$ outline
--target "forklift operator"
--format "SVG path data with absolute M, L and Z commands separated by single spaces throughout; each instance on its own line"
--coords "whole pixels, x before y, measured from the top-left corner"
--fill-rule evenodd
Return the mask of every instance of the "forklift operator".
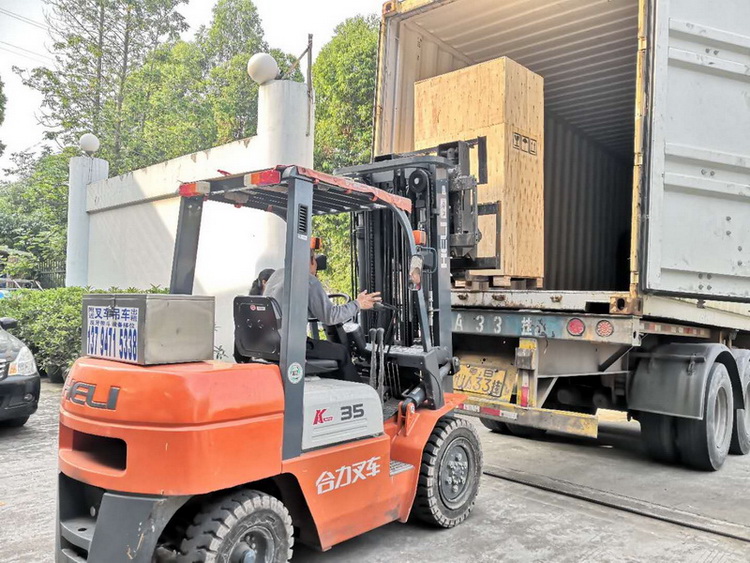
M 331 301 L 317 276 L 317 263 L 315 253 L 311 250 L 310 259 L 310 270 L 308 296 L 308 317 L 317 319 L 325 325 L 335 325 L 343 323 L 355 317 L 359 311 L 372 309 L 381 299 L 379 292 L 371 293 L 364 291 L 359 294 L 356 299 L 342 305 L 336 305 Z M 306 358 L 314 360 L 333 360 L 337 362 L 341 379 L 354 382 L 359 381 L 349 350 L 346 346 L 333 342 L 308 338 L 306 346 Z M 273 273 L 266 283 L 264 295 L 276 299 L 280 304 L 284 297 L 284 268 L 280 268 Z

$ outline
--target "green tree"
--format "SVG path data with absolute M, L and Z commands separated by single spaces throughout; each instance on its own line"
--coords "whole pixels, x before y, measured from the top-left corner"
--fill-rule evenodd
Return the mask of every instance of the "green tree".
M 7 171 L 17 179 L 11 182 L 0 182 L 0 246 L 31 253 L 35 259 L 25 268 L 29 271 L 23 275 L 33 275 L 35 262 L 50 260 L 57 260 L 65 256 L 67 218 L 68 172 L 69 159 L 77 153 L 74 149 L 68 148 L 58 153 L 44 152 L 38 158 L 28 153 L 18 153 L 13 155 L 14 168 Z
M 92 132 L 101 138 L 100 156 L 109 160 L 113 171 L 122 171 L 122 153 L 125 131 L 131 126 L 123 118 L 124 97 L 130 75 L 161 42 L 175 38 L 188 27 L 176 9 L 184 0 L 45 0 L 56 69 L 38 67 L 28 71 L 15 69 L 26 85 L 39 91 L 43 97 L 41 121 L 46 128 L 46 137 L 59 140 L 63 144 L 72 144 L 83 132 Z
M 247 76 L 246 65 L 251 55 L 260 50 L 268 50 L 256 8 L 250 0 L 222 0 L 215 6 L 211 23 L 198 31 L 195 42 L 175 41 L 161 46 L 149 55 L 140 69 L 132 73 L 125 93 L 124 120 L 132 126 L 124 134 L 124 160 L 126 169 L 133 169 L 174 157 L 254 135 L 257 130 L 258 86 Z M 290 67 L 295 58 L 277 49 L 270 49 L 282 69 Z M 291 78 L 302 80 L 298 69 Z
M 207 95 L 207 84 L 204 54 L 194 42 L 177 41 L 160 47 L 150 54 L 143 66 L 132 74 L 125 92 L 124 106 L 124 120 L 132 126 L 124 133 L 124 168 L 130 170 L 214 146 L 216 137 L 216 125 L 212 117 L 212 104 Z
M 4 87 L 4 82 L 0 78 L 0 126 L 3 123 L 5 115 L 5 107 L 7 99 L 3 91 Z M 1 141 L 0 144 L 0 156 L 4 153 L 5 146 Z
M 320 51 L 313 66 L 313 81 L 316 97 L 315 163 L 318 168 L 328 171 L 341 166 L 369 162 L 372 140 L 372 123 L 376 78 L 378 34 L 378 19 L 376 15 L 354 17 L 346 20 L 337 26 L 333 38 Z
M 372 134 L 372 123 L 376 78 L 378 34 L 378 18 L 374 15 L 349 18 L 336 27 L 333 38 L 321 50 L 313 66 L 313 81 L 316 99 L 315 168 L 329 172 L 341 166 L 368 162 L 371 154 Z M 340 215 L 316 218 L 314 227 L 317 235 L 324 239 L 330 269 L 320 275 L 330 287 L 356 294 L 357 288 L 351 286 L 351 271 L 350 216 Z
M 239 54 L 253 54 L 260 51 L 267 51 L 268 47 L 263 38 L 262 24 L 257 9 L 251 0 L 218 0 L 212 11 L 212 21 L 208 28 L 202 26 L 197 32 L 197 41 L 205 51 L 212 67 L 218 66 L 227 62 Z

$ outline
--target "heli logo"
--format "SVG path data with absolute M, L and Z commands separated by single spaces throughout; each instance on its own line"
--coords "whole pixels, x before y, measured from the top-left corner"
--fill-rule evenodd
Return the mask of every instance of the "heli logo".
M 327 410 L 326 408 L 322 409 L 317 409 L 314 417 L 313 424 L 314 425 L 322 424 L 333 420 L 333 416 L 326 416 L 325 414 Z
M 104 402 L 96 401 L 94 398 L 96 394 L 97 387 L 96 385 L 73 380 L 64 392 L 65 399 L 80 405 L 86 405 L 92 408 L 108 410 L 115 410 L 119 394 L 120 387 L 110 387 L 107 394 L 107 400 Z

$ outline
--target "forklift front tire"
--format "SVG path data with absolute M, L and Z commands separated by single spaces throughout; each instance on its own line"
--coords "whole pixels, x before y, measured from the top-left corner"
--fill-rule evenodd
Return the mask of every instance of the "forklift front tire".
M 417 518 L 435 526 L 446 528 L 454 527 L 465 520 L 473 508 L 478 491 L 483 459 L 478 434 L 473 425 L 464 419 L 450 418 L 442 418 L 436 425 L 425 448 L 423 453 L 417 492 L 412 513 Z
M 267 494 L 252 490 L 234 492 L 209 502 L 194 518 L 181 543 L 177 563 L 244 563 L 248 562 L 285 563 L 291 559 L 293 550 L 293 532 L 291 516 L 281 501 Z

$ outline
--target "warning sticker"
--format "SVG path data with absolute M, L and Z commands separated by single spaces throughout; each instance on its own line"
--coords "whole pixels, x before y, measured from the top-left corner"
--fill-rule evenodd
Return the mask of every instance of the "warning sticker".
M 538 145 L 537 140 L 514 131 L 512 140 L 513 148 L 529 154 L 536 156 L 538 152 Z

